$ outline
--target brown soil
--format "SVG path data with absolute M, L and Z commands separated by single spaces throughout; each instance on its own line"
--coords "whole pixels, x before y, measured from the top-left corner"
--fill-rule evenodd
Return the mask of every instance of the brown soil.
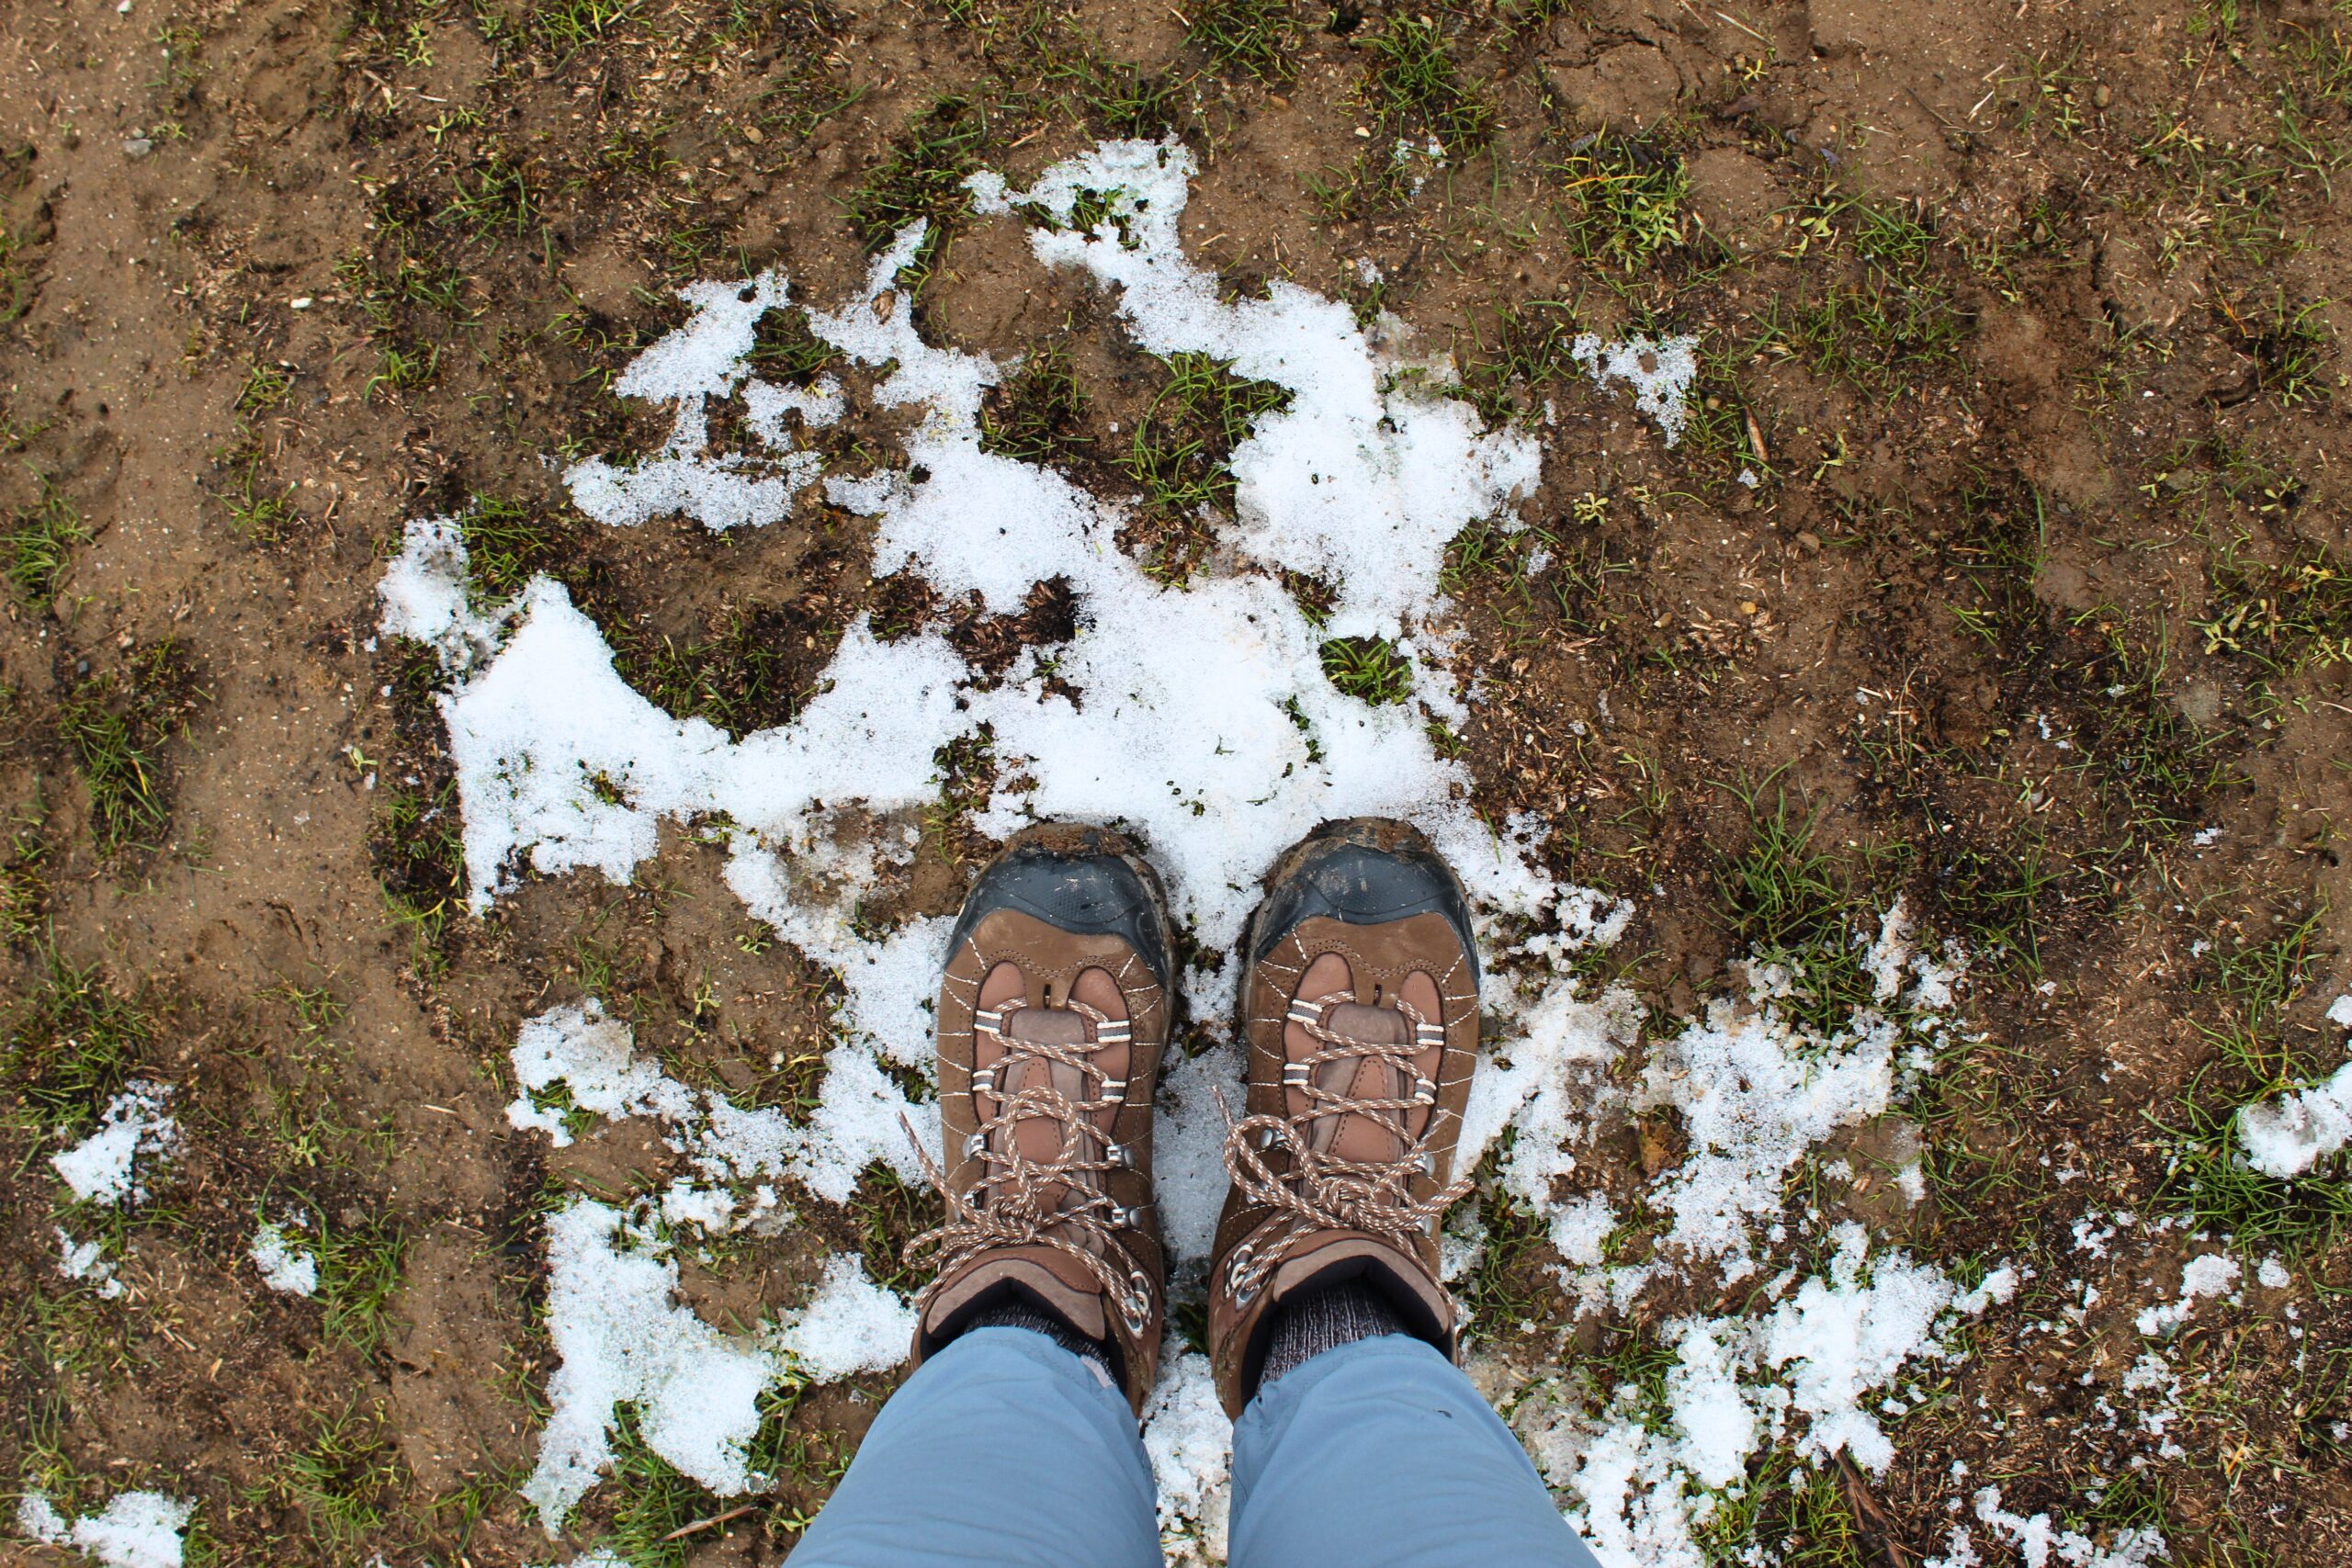
M 555 1153 L 505 1127 L 505 1051 L 521 1017 L 594 988 L 680 1073 L 784 1103 L 811 1089 L 831 981 L 755 931 L 718 880 L 717 851 L 677 834 L 635 886 L 534 881 L 482 920 L 462 915 L 430 812 L 449 778 L 422 665 L 371 637 L 378 565 L 408 518 L 492 496 L 554 523 L 512 565 L 559 574 L 621 649 L 624 672 L 741 733 L 786 718 L 858 610 L 945 622 L 983 668 L 1069 626 L 1066 598 L 995 620 L 872 578 L 862 525 L 844 513 L 724 539 L 673 521 L 619 536 L 567 515 L 545 455 L 644 446 L 659 420 L 605 395 L 611 375 L 681 315 L 667 286 L 781 261 L 807 299 L 842 298 L 888 220 L 871 193 L 918 137 L 970 116 L 969 157 L 1020 177 L 1109 133 L 1179 133 L 1204 159 L 1186 239 L 1238 291 L 1278 278 L 1364 297 L 1453 352 L 1498 419 L 1543 407 L 1544 570 L 1523 535 L 1461 571 L 1464 664 L 1487 694 L 1464 739 L 1485 809 L 1548 819 L 1555 871 L 1639 897 L 1625 975 L 1653 1007 L 1681 1011 L 1733 983 L 1747 942 L 1720 874 L 1755 829 L 1734 787 L 1772 779 L 1838 869 L 1978 952 L 1968 1050 L 1917 1111 L 1939 1184 L 1927 1205 L 1857 1210 L 1930 1256 L 2029 1260 L 2041 1280 L 1984 1325 L 1943 1400 L 1898 1425 L 1896 1467 L 1850 1484 L 1857 1540 L 1805 1562 L 1915 1564 L 1985 1481 L 2011 1511 L 2079 1517 L 2138 1449 L 2093 1413 L 2137 1355 L 2132 1314 L 2172 1288 L 2178 1259 L 2116 1258 L 2085 1322 L 2059 1316 L 2084 1205 L 2183 1213 L 2179 1129 L 2254 1092 L 2213 1037 L 2246 1010 L 2218 961 L 2319 913 L 2296 987 L 2262 1028 L 2301 1073 L 2337 1059 L 2320 1011 L 2344 988 L 2352 530 L 2345 412 L 2352 393 L 2352 13 L 2308 0 L 1849 0 L 1302 6 L 1271 79 L 1218 59 L 1165 6 L 859 0 L 607 6 L 514 0 L 0 5 L 0 519 L 79 518 L 55 580 L 19 581 L 0 622 L 0 780 L 11 1036 L 0 1132 L 0 1493 L 38 1481 L 85 1505 L 135 1483 L 198 1498 L 207 1562 L 526 1562 L 548 1549 L 519 1499 L 546 1371 L 536 1221 L 545 1191 L 630 1188 L 673 1156 L 629 1124 Z M 2283 1249 L 2297 1283 L 2201 1312 L 2185 1363 L 2218 1370 L 2144 1479 L 2180 1560 L 2313 1568 L 2352 1560 L 2352 1246 L 2313 1229 Z M 147 1020 L 115 1066 L 176 1085 L 189 1145 L 165 1193 L 119 1225 L 120 1301 L 62 1280 L 51 1226 L 71 1222 L 36 1103 L 60 962 Z M 1099 295 L 1021 265 L 1003 225 L 949 241 L 921 306 L 938 340 L 1006 357 L 1059 342 L 1089 401 L 1054 434 L 1087 482 L 1133 494 L 1117 457 L 1165 374 L 1107 331 Z M 1416 192 L 1349 183 L 1355 159 L 1438 111 L 1379 98 L 1374 41 L 1425 15 L 1493 124 Z M 392 1293 L 369 1331 L 262 1289 L 243 1250 L 264 1202 L 386 1244 Z M 1702 334 L 1701 412 L 1680 449 L 1578 384 L 1561 333 L 1631 327 Z M 915 1213 L 882 1189 L 688 1288 L 715 1322 L 793 1302 L 825 1250 L 857 1246 L 883 1268 Z M 812 1393 L 789 1416 L 808 1460 L 774 1506 L 686 1540 L 677 1562 L 773 1562 L 882 1389 Z M 345 1538 L 286 1480 L 328 1416 L 364 1436 L 340 1482 L 368 1521 Z M 122 718 L 148 814 L 92 784 L 94 711 Z M 954 907 L 966 834 L 894 897 L 907 909 Z M 1669 1127 L 1605 1151 L 1634 1171 Z M 1647 217 L 1593 193 L 1667 193 Z M 593 1494 L 580 1540 L 620 1504 Z

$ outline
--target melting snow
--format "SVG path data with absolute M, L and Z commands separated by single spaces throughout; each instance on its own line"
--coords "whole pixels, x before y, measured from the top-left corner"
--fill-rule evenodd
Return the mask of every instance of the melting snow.
M 746 1448 L 761 1423 L 757 1399 L 781 1371 L 775 1354 L 723 1335 L 674 1302 L 678 1270 L 659 1240 L 605 1203 L 575 1198 L 548 1220 L 548 1325 L 560 1364 L 547 1385 L 550 1408 L 534 1472 L 522 1488 L 552 1538 L 612 1458 L 611 1435 L 618 1404 L 634 1404 L 644 1442 L 682 1472 L 720 1496 L 739 1495 L 752 1487 Z
M 77 1243 L 63 1227 L 55 1227 L 54 1231 L 60 1248 L 60 1270 L 66 1278 L 93 1284 L 102 1299 L 118 1299 L 124 1294 L 124 1286 L 115 1276 L 115 1264 L 103 1256 L 103 1245 L 98 1239 Z
M 858 901 L 910 862 L 942 745 L 988 730 L 1000 781 L 973 824 L 1000 837 L 1034 818 L 1121 821 L 1144 842 L 1203 952 L 1233 946 L 1265 863 L 1318 821 L 1360 813 L 1406 818 L 1425 829 L 1463 874 L 1489 938 L 1535 933 L 1506 952 L 1487 1002 L 1501 1026 L 1466 1114 L 1462 1169 L 1507 1136 L 1502 1186 L 1544 1216 L 1577 1292 L 1623 1301 L 1684 1265 L 1747 1275 L 1788 1176 L 1821 1140 L 1889 1109 L 1902 1076 L 1938 1037 L 1963 964 L 1916 953 L 1899 904 L 1867 956 L 1875 1001 L 1824 1037 L 1783 1016 L 1783 975 L 1670 1031 L 1629 1093 L 1602 1075 L 1643 1033 L 1636 998 L 1575 979 L 1572 956 L 1626 930 L 1632 906 L 1547 876 L 1534 823 L 1484 824 L 1466 804 L 1469 773 L 1433 747 L 1428 725 L 1463 715 L 1436 584 L 1448 541 L 1534 490 L 1540 449 L 1441 394 L 1450 366 L 1408 360 L 1359 329 L 1346 305 L 1278 279 L 1262 299 L 1227 300 L 1179 243 L 1193 157 L 1174 143 L 1108 142 L 1013 190 L 993 173 L 971 182 L 981 214 L 1027 220 L 1033 256 L 1108 289 L 1126 332 L 1150 353 L 1204 352 L 1289 394 L 1232 453 L 1238 513 L 1209 568 L 1182 591 L 1148 580 L 1114 543 L 1129 513 L 1050 470 L 981 450 L 978 415 L 998 364 L 922 341 L 898 277 L 925 237 L 910 225 L 836 310 L 804 308 L 811 333 L 882 377 L 871 400 L 913 415 L 895 466 L 827 475 L 801 434 L 843 416 L 849 394 L 829 379 L 804 390 L 762 382 L 747 359 L 761 315 L 795 305 L 784 273 L 686 290 L 690 318 L 628 368 L 616 391 L 670 408 L 672 433 L 650 457 L 587 459 L 567 472 L 575 503 L 615 527 L 676 513 L 717 530 L 777 522 L 812 493 L 874 519 L 873 571 L 905 570 L 1001 612 L 1059 576 L 1078 606 L 1074 636 L 982 683 L 937 631 L 884 642 L 863 618 L 845 627 L 816 695 L 788 725 L 741 739 L 664 713 L 621 681 L 602 631 L 546 577 L 500 604 L 469 596 L 460 525 L 418 519 L 383 581 L 381 630 L 432 646 L 451 680 L 441 704 L 462 800 L 469 895 L 478 909 L 511 887 L 516 867 L 630 877 L 667 818 L 724 837 L 727 882 L 752 915 L 843 980 L 842 1034 L 805 1124 L 673 1080 L 593 998 L 533 1018 L 516 1038 L 512 1123 L 565 1143 L 588 1116 L 658 1119 L 686 1173 L 627 1211 L 577 1198 L 548 1221 L 554 1407 L 527 1493 L 553 1529 L 608 1462 L 616 1405 L 634 1404 L 654 1450 L 719 1494 L 742 1492 L 761 1390 L 782 1377 L 834 1378 L 898 1362 L 909 1312 L 851 1258 L 835 1258 L 807 1307 L 761 1333 L 723 1336 L 675 1302 L 676 1269 L 656 1225 L 728 1230 L 779 1214 L 780 1181 L 840 1201 L 876 1159 L 914 1175 L 899 1115 L 935 1137 L 935 1118 L 886 1068 L 928 1069 L 928 1003 L 947 922 L 919 919 L 876 942 L 851 923 Z M 1845 1226 L 1826 1274 L 1782 1281 L 1763 1315 L 1679 1324 L 1668 1428 L 1543 1401 L 1529 1440 L 1613 1564 L 1691 1562 L 1690 1527 L 1765 1442 L 1885 1464 L 1878 1397 L 1991 1299 Z M 1145 1427 L 1172 1548 L 1220 1556 L 1229 1432 L 1197 1353 L 1170 1356 Z M 1170 1059 L 1157 1171 L 1176 1280 L 1197 1279 L 1223 1190 L 1214 1088 L 1238 1080 L 1230 1049 Z M 1681 1115 L 1692 1152 L 1653 1181 L 1647 1205 L 1672 1221 L 1659 1263 L 1603 1269 L 1616 1216 L 1606 1198 L 1559 1193 L 1602 1117 L 1668 1108 Z M 1572 349 L 1598 386 L 1624 383 L 1672 445 L 1686 423 L 1694 341 L 1583 338 Z M 1321 641 L 1352 634 L 1395 638 L 1411 669 L 1411 700 L 1375 707 L 1339 693 L 1320 671 Z M 1232 1001 L 1231 964 L 1185 974 L 1193 1016 L 1222 1019 Z M 1311 623 L 1271 573 L 1314 573 L 1336 591 L 1329 620 Z M 712 404 L 740 401 L 754 450 L 709 452 Z M 1472 1217 L 1448 1237 L 1456 1267 L 1482 1246 Z M 853 808 L 884 830 L 837 834 Z
M 133 1080 L 105 1107 L 98 1129 L 70 1149 L 51 1156 L 52 1167 L 80 1200 L 114 1205 L 143 1201 L 150 1196 L 140 1169 L 168 1158 L 178 1146 L 179 1128 L 164 1111 L 172 1094 L 171 1087 L 147 1080 Z
M 298 1237 L 277 1224 L 265 1221 L 258 1224 L 249 1246 L 249 1255 L 269 1289 L 286 1294 L 305 1297 L 314 1294 L 319 1282 L 316 1258 L 301 1247 Z
M 2346 1064 L 2330 1077 L 2312 1087 L 2244 1107 L 2236 1115 L 2238 1141 L 2249 1166 L 2262 1173 L 2281 1179 L 2297 1178 L 2352 1142 L 2352 1063 Z
M 110 1568 L 181 1568 L 184 1548 L 183 1534 L 196 1505 L 146 1491 L 118 1494 L 101 1510 L 69 1524 L 44 1493 L 30 1490 L 20 1498 L 17 1514 L 18 1528 L 29 1538 L 51 1545 L 74 1547 Z

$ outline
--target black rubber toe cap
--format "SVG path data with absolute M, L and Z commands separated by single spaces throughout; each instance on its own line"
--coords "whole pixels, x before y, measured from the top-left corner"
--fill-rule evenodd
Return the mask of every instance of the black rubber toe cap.
M 1061 931 L 1088 935 L 1116 935 L 1125 940 L 1142 958 L 1164 988 L 1170 983 L 1169 934 L 1161 898 L 1148 874 L 1117 852 L 1069 852 L 1035 844 L 1013 847 L 982 872 L 967 899 L 946 951 L 956 953 L 980 919 L 999 909 L 1016 909 Z
M 1431 912 L 1442 916 L 1453 930 L 1470 961 L 1474 984 L 1478 973 L 1477 948 L 1463 891 L 1450 870 L 1419 834 L 1392 824 L 1334 823 L 1297 849 L 1279 873 L 1259 910 L 1251 934 L 1250 957 L 1255 962 L 1305 920 L 1320 916 L 1354 925 L 1382 924 Z

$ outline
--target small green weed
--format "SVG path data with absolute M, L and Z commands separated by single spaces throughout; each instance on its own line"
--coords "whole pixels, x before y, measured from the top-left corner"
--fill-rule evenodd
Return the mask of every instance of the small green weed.
M 1685 243 L 1683 213 L 1690 185 L 1679 156 L 1654 138 L 1606 133 L 1581 139 L 1559 162 L 1545 165 L 1571 203 L 1563 214 L 1571 242 L 1583 257 L 1629 272 L 1650 262 L 1659 253 Z
M 453 175 L 451 196 L 437 220 L 464 228 L 478 243 L 503 233 L 516 238 L 527 233 L 541 214 L 539 195 L 527 170 L 493 146 L 485 150 L 474 169 Z
M 80 513 L 62 490 L 45 477 L 40 481 L 40 500 L 11 516 L 6 533 L 0 536 L 0 555 L 5 555 L 5 565 L 0 568 L 18 593 L 40 611 L 52 608 L 60 582 L 71 564 L 73 547 L 93 536 L 81 522 Z
M 532 12 L 530 28 L 544 43 L 560 53 L 568 55 L 602 40 L 638 15 L 642 0 L 541 0 Z
M 2062 141 L 2074 141 L 2090 123 L 2094 113 L 2093 86 L 2084 68 L 2084 49 L 2078 44 L 2062 51 L 2050 49 L 2020 60 L 2018 69 L 2001 81 L 2016 94 L 2016 125 L 2021 132 L 2043 131 Z
M 2274 674 L 2285 677 L 2352 661 L 2352 576 L 2324 549 L 2313 547 L 2299 552 L 2285 564 L 2275 566 L 2244 560 L 2239 553 L 2246 541 L 2243 537 L 2218 553 L 2209 570 L 2211 617 L 2192 623 L 2204 636 L 2206 653 L 2225 652 L 2245 656 Z
M 380 396 L 402 393 L 428 386 L 438 373 L 440 344 L 419 345 L 395 342 L 382 346 L 377 368 L 363 385 L 363 397 L 372 401 Z

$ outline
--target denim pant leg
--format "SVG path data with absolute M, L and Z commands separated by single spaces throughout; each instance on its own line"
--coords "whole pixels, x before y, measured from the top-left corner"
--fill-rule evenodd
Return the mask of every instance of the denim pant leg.
M 843 1479 L 789 1558 L 793 1568 L 1157 1568 L 1161 1562 L 1152 1472 L 1125 1398 L 1099 1377 L 1091 1363 L 1031 1330 L 978 1328 L 958 1337 L 910 1378 L 879 1413 Z
M 1230 1561 L 1234 1568 L 1502 1568 L 1503 1564 L 1598 1568 L 1595 1558 L 1566 1524 L 1520 1443 L 1462 1372 L 1430 1345 L 1400 1335 L 1354 1342 L 1317 1355 L 1261 1389 L 1235 1427 Z

